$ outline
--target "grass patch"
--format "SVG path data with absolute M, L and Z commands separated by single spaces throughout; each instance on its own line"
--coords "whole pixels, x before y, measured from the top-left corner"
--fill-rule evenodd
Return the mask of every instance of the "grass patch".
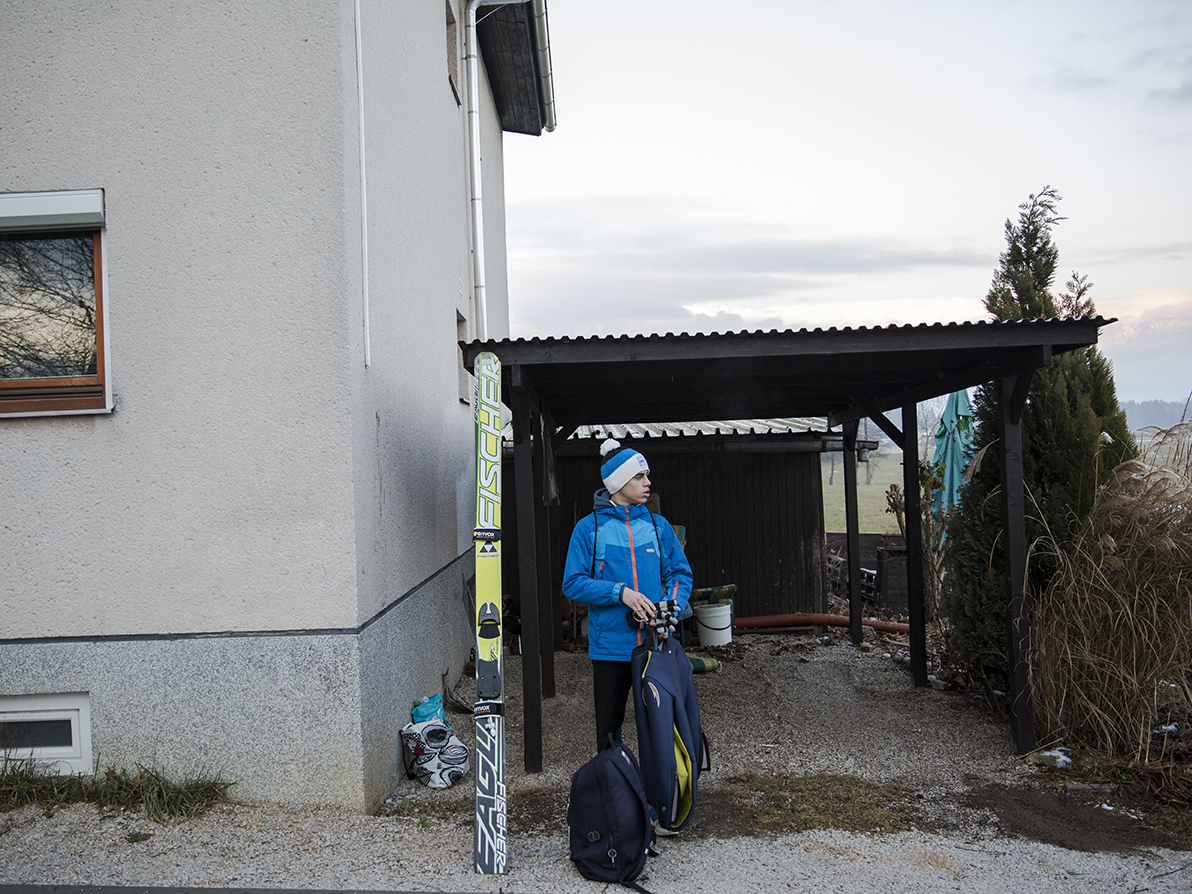
M 729 837 L 788 834 L 821 829 L 833 829 L 861 833 L 897 833 L 918 827 L 910 818 L 909 791 L 895 785 L 874 783 L 854 777 L 823 774 L 802 777 L 768 776 L 751 773 L 733 778 L 726 790 L 701 792 L 700 819 L 692 831 L 703 837 Z
M 1143 821 L 1145 825 L 1178 841 L 1184 850 L 1192 850 L 1192 808 L 1162 804 L 1150 806 L 1143 815 Z
M 0 758 L 0 810 L 9 811 L 23 806 L 36 805 L 52 810 L 62 805 L 87 799 L 85 778 L 78 776 L 53 774 L 48 772 L 31 759 L 16 759 L 6 755 Z
M 858 464 L 858 484 L 857 488 L 859 531 L 869 533 L 900 533 L 895 516 L 887 511 L 886 491 L 892 483 L 903 484 L 901 453 L 871 455 L 869 464 Z M 838 456 L 834 471 L 828 462 L 821 463 L 825 525 L 826 532 L 846 531 L 845 500 L 842 463 Z M 866 484 L 867 474 L 871 482 Z
M 155 822 L 162 823 L 171 818 L 188 818 L 197 816 L 216 803 L 232 801 L 227 792 L 234 783 L 224 780 L 218 773 L 213 777 L 201 776 L 173 784 L 161 771 L 137 765 L 135 773 L 113 769 L 87 776 L 57 774 L 31 759 L 18 759 L 5 755 L 0 758 L 0 811 L 8 811 L 25 806 L 38 806 L 50 812 L 64 805 L 82 802 L 93 803 L 103 809 L 138 810 Z

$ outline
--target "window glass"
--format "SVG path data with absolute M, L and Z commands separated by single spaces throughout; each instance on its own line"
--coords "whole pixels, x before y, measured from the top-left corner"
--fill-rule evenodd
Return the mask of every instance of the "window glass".
M 72 725 L 69 719 L 44 720 L 0 721 L 0 749 L 7 751 L 18 749 L 47 748 L 71 748 L 73 744 Z
M 96 275 L 97 232 L 35 233 L 0 234 L 0 383 L 34 379 L 73 379 L 98 376 L 99 355 Z

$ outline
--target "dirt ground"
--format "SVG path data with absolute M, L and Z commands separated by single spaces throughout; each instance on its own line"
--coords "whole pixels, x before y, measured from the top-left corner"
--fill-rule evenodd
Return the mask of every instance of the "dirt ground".
M 1187 848 L 1187 842 L 1150 827 L 1136 817 L 1152 805 L 1100 790 L 1065 791 L 1064 779 L 1012 753 L 1009 728 L 972 692 L 913 688 L 908 669 L 888 657 L 901 645 L 867 632 L 872 651 L 860 651 L 839 636 L 822 645 L 815 633 L 741 634 L 730 646 L 710 651 L 721 659 L 721 672 L 696 675 L 702 721 L 711 743 L 713 771 L 701 777 L 695 814 L 684 836 L 726 838 L 766 836 L 823 827 L 863 832 L 930 830 L 976 837 L 1018 837 L 1087 852 L 1133 852 L 1153 847 Z M 570 775 L 594 753 L 590 665 L 584 653 L 569 651 L 555 654 L 556 696 L 543 700 L 544 772 L 524 773 L 520 657 L 511 655 L 506 661 L 508 816 L 510 832 L 523 835 L 564 829 Z M 471 776 L 451 790 L 432 791 L 412 782 L 402 784 L 382 813 L 447 821 L 470 815 Z M 471 702 L 474 682 L 465 676 L 454 689 L 460 705 L 451 704 L 447 721 L 471 748 L 472 720 L 461 706 Z M 625 724 L 625 743 L 637 753 L 632 706 Z M 710 654 L 693 646 L 692 654 Z

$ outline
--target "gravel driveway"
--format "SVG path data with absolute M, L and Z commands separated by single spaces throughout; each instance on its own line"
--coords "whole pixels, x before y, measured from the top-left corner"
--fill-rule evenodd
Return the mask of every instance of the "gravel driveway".
M 1188 892 L 1192 887 L 1192 854 L 1174 849 L 1135 820 L 1079 796 L 1059 793 L 1035 768 L 1013 755 L 1008 732 L 965 693 L 911 688 L 908 671 L 885 656 L 884 645 L 863 653 L 840 641 L 824 646 L 808 635 L 738 635 L 721 673 L 696 676 L 701 711 L 712 745 L 713 771 L 702 778 L 696 816 L 680 836 L 662 841 L 639 883 L 654 892 L 734 892 L 799 889 L 827 892 Z M 545 770 L 530 776 L 521 771 L 520 658 L 507 661 L 510 872 L 502 877 L 478 877 L 471 872 L 471 780 L 448 791 L 432 791 L 402 779 L 381 816 L 361 816 L 328 806 L 220 805 L 197 820 L 160 826 L 134 815 L 101 816 L 93 805 L 77 805 L 48 816 L 31 808 L 0 814 L 0 883 L 509 892 L 604 891 L 607 886 L 583 880 L 568 861 L 564 814 L 570 775 L 592 753 L 591 680 L 586 656 L 565 652 L 556 655 L 557 697 L 544 702 Z M 857 831 L 788 829 L 783 824 L 798 811 L 829 809 L 803 782 L 844 778 L 844 814 L 875 825 Z M 471 745 L 471 718 L 462 712 L 447 717 L 460 737 Z M 465 698 L 472 682 L 464 679 L 456 689 Z M 637 750 L 629 720 L 626 743 Z

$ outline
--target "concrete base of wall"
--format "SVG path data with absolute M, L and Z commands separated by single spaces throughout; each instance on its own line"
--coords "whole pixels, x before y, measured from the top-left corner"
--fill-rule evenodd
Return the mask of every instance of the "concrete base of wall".
M 387 610 L 361 631 L 358 637 L 361 673 L 360 701 L 364 810 L 372 813 L 393 790 L 395 784 L 414 785 L 406 779 L 401 757 L 399 730 L 411 720 L 411 709 L 419 699 L 442 692 L 444 677 L 452 685 L 459 679 L 475 640 L 474 593 L 475 570 L 471 549 L 407 597 Z
M 471 612 L 473 561 L 468 551 L 359 629 L 0 641 L 0 694 L 13 695 L 82 692 L 89 693 L 92 746 L 99 768 L 151 766 L 177 781 L 199 773 L 235 781 L 232 794 L 244 799 L 299 803 L 333 803 L 366 812 L 373 810 L 400 784 L 407 784 L 401 762 L 398 730 L 409 721 L 413 702 L 441 690 L 443 673 L 454 683 L 466 661 L 473 631 Z

